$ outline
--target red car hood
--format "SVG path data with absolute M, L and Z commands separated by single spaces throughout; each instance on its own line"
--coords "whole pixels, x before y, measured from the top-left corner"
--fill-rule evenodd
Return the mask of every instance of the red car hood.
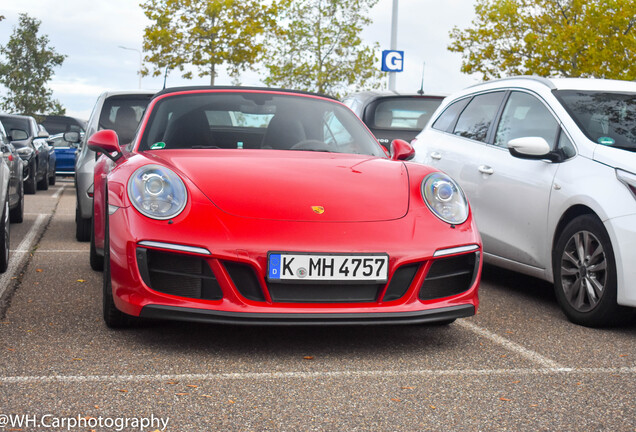
M 196 150 L 178 151 L 162 150 L 151 153 L 151 159 L 157 158 L 186 176 L 221 210 L 239 217 L 296 221 L 345 222 L 379 221 L 396 219 L 406 216 L 409 204 L 409 180 L 407 171 L 403 163 L 360 155 L 291 151 L 262 150 Z

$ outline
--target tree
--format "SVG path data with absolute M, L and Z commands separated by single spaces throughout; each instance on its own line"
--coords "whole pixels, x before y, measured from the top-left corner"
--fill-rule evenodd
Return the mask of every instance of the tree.
M 636 65 L 633 60 L 636 55 L 636 0 L 477 0 L 475 7 L 476 16 L 471 28 L 461 30 L 456 27 L 450 33 L 452 42 L 448 50 L 462 53 L 462 73 L 481 73 L 484 79 L 497 78 L 505 75 L 533 74 L 542 76 L 591 77 L 636 80 Z
M 63 115 L 66 111 L 58 101 L 52 99 L 52 91 L 46 87 L 52 76 L 54 67 L 61 66 L 66 56 L 57 53 L 49 44 L 49 40 L 46 35 L 38 36 L 41 21 L 30 17 L 26 14 L 20 14 L 18 26 L 14 30 L 6 46 L 0 46 L 0 53 L 5 57 L 5 61 L 0 61 L 0 81 L 8 90 L 8 94 L 0 99 L 0 109 L 7 111 L 30 115 L 38 113 L 46 113 Z
M 371 23 L 368 12 L 379 0 L 286 0 L 281 7 L 281 26 L 278 39 L 272 43 L 265 63 L 270 75 L 264 80 L 267 85 L 311 91 L 315 91 L 339 97 L 342 91 L 378 88 L 382 75 L 377 65 L 376 53 L 379 45 L 364 46 L 359 35 L 363 27 Z
M 185 69 L 189 64 L 198 67 L 200 77 L 210 76 L 210 85 L 214 85 L 219 66 L 226 64 L 232 77 L 236 78 L 240 72 L 258 61 L 263 51 L 263 34 L 275 25 L 276 4 L 265 5 L 260 0 L 147 0 L 142 5 L 145 15 L 154 23 L 145 28 L 143 50 L 149 53 L 144 60 L 153 64 L 152 76 L 157 76 L 163 73 L 164 68 L 181 70 L 183 78 L 192 79 L 192 72 Z M 145 69 L 142 74 L 146 75 L 151 72 Z

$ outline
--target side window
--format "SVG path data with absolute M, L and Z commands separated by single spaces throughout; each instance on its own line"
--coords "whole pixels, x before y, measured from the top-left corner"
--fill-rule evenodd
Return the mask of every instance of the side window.
M 449 105 L 433 124 L 431 128 L 443 131 L 449 131 L 450 126 L 452 125 L 456 118 L 466 105 L 469 102 L 470 98 L 466 98 L 455 102 Z
M 505 92 L 495 92 L 479 95 L 474 97 L 461 114 L 454 129 L 453 134 L 482 142 L 486 141 L 489 129 L 498 111 L 504 96 Z
M 548 143 L 551 149 L 555 149 L 557 134 L 559 126 L 555 118 L 542 102 L 535 97 L 529 94 L 521 92 L 512 92 L 504 110 L 502 117 L 497 130 L 495 141 L 495 145 L 502 147 L 507 147 L 507 143 L 513 139 L 523 137 L 543 137 Z

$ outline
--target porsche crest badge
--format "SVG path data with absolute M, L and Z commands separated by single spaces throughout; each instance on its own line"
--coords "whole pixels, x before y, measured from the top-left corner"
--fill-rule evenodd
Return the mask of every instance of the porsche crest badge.
M 323 214 L 325 211 L 324 207 L 320 206 L 311 206 L 312 210 L 317 214 Z

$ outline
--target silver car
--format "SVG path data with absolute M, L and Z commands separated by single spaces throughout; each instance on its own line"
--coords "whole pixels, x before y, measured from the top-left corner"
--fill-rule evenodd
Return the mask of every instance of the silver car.
M 623 322 L 636 312 L 636 186 L 636 82 L 589 79 L 549 79 L 534 77 L 519 77 L 493 81 L 473 86 L 446 99 L 415 143 L 416 161 L 434 166 L 446 172 L 460 184 L 469 199 L 483 241 L 485 262 L 554 282 L 557 301 L 570 321 L 587 326 L 601 326 Z
M 123 145 L 130 143 L 134 136 L 139 122 L 150 100 L 155 92 L 151 91 L 137 90 L 139 91 L 111 91 L 102 93 L 98 98 L 88 121 L 85 133 L 80 145 L 80 151 L 75 164 L 75 183 L 77 196 L 76 215 L 76 237 L 78 241 L 89 241 L 91 237 L 91 229 L 93 206 L 93 174 L 96 157 L 95 153 L 89 149 L 86 143 L 89 137 L 100 129 L 111 129 L 116 131 Z

